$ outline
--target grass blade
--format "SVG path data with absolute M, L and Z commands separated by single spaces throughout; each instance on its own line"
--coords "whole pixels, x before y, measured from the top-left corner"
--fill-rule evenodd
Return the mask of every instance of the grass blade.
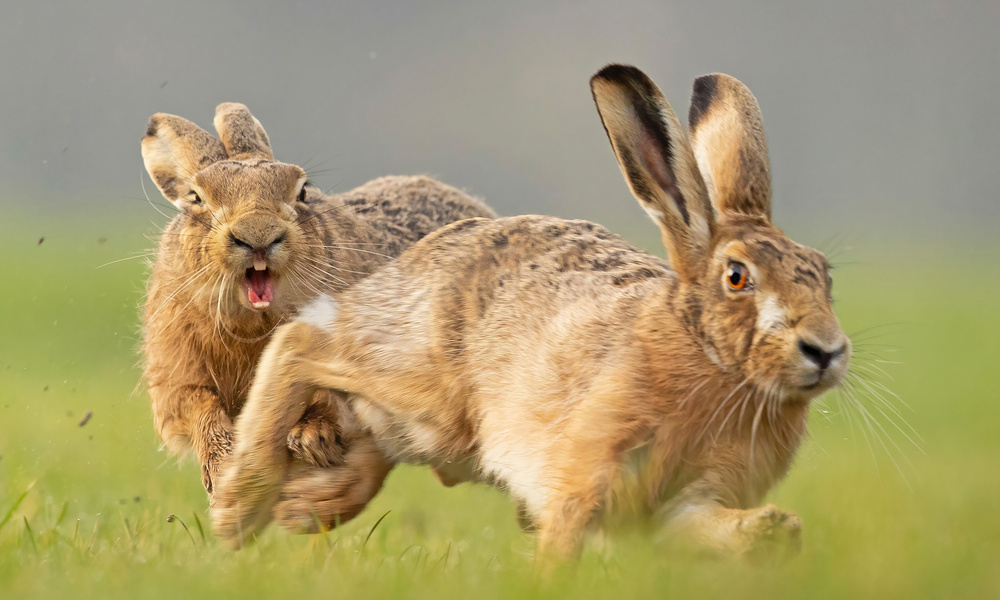
M 387 510 L 375 523 L 370 530 L 367 535 L 364 541 L 360 550 L 363 553 L 366 546 L 369 540 L 378 526 L 392 510 Z
M 34 537 L 33 531 L 26 517 L 27 516 L 22 516 L 23 520 L 28 537 L 32 545 L 33 549 L 37 552 L 38 548 L 36 543 Z
M 4 527 L 10 520 L 15 512 L 32 488 L 34 484 L 33 481 L 28 487 L 18 498 L 5 514 L 4 518 L 0 524 L 0 531 L 2 531 Z
M 193 516 L 202 541 L 204 546 L 206 543 L 206 538 L 204 529 L 199 517 L 197 513 L 193 511 Z

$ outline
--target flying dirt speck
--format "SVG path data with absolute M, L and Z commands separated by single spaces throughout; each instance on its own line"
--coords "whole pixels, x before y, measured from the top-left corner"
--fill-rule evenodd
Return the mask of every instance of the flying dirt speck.
M 83 427 L 84 426 L 88 423 L 92 416 L 92 411 L 87 411 L 86 413 L 79 423 L 79 427 Z

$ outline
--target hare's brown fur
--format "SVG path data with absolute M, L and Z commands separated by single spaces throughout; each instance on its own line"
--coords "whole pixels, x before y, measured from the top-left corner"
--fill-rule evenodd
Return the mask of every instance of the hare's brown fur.
M 193 450 L 203 468 L 204 485 L 211 492 L 213 479 L 232 446 L 232 422 L 243 406 L 260 353 L 276 327 L 290 318 L 304 303 L 321 294 L 338 294 L 424 236 L 443 225 L 467 217 L 493 217 L 492 211 L 477 199 L 427 177 L 382 177 L 344 194 L 328 196 L 307 182 L 301 167 L 273 161 L 267 135 L 246 108 L 238 104 L 223 104 L 217 109 L 216 123 L 222 142 L 180 116 L 154 114 L 142 144 L 147 170 L 165 196 L 181 209 L 162 234 L 148 289 L 143 325 L 145 376 L 152 402 L 155 426 L 161 438 L 173 451 Z M 252 270 L 264 266 L 263 289 L 272 295 L 253 306 L 248 297 Z M 301 454 L 336 454 L 338 447 L 332 439 L 318 439 Z
M 280 328 L 268 349 L 238 427 L 236 456 L 222 483 L 214 515 L 216 532 L 238 544 L 269 521 L 273 503 L 280 518 L 302 521 L 309 511 L 288 511 L 289 489 L 303 489 L 288 463 L 281 436 L 301 417 L 315 389 L 336 389 L 347 397 L 361 423 L 371 429 L 380 449 L 393 460 L 428 464 L 451 478 L 485 481 L 506 487 L 538 530 L 540 551 L 562 557 L 575 553 L 587 527 L 625 514 L 657 520 L 668 529 L 682 529 L 715 549 L 741 554 L 777 538 L 795 545 L 801 524 L 795 515 L 759 505 L 767 491 L 787 472 L 805 429 L 809 400 L 840 381 L 851 349 L 831 308 L 829 270 L 821 254 L 792 242 L 769 222 L 770 194 L 766 147 L 752 124 L 761 122 L 755 100 L 736 79 L 711 75 L 711 98 L 695 94 L 691 145 L 665 100 L 649 79 L 632 67 L 610 66 L 592 79 L 595 99 L 626 178 L 639 201 L 661 227 L 672 263 L 641 253 L 596 224 L 536 216 L 462 221 L 433 233 L 320 311 Z M 733 147 L 744 163 L 735 171 L 713 169 L 714 159 L 730 157 Z M 707 149 L 698 131 L 717 125 L 724 129 Z M 715 178 L 707 187 L 699 174 L 708 170 Z

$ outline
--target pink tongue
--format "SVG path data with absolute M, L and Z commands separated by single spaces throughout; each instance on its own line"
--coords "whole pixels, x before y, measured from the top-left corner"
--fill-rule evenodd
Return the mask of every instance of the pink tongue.
M 248 293 L 248 297 L 251 303 L 270 302 L 273 300 L 273 281 L 268 272 L 266 271 L 252 271 L 249 278 L 250 282 Z

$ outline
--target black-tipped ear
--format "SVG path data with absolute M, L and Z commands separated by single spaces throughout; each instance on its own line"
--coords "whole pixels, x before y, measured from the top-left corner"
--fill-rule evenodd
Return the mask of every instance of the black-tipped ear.
M 145 168 L 165 198 L 177 204 L 191 192 L 195 175 L 207 166 L 226 158 L 226 153 L 220 141 L 194 123 L 177 116 L 158 112 L 150 118 L 146 134 L 140 143 Z
M 690 146 L 681 124 L 660 91 L 648 77 L 634 66 L 608 65 L 591 79 L 591 88 L 602 121 L 628 185 L 640 204 L 659 226 L 673 266 L 686 281 L 695 281 L 704 272 L 714 225 L 714 216 Z
M 251 158 L 261 158 L 272 160 L 273 156 L 268 137 L 260 122 L 253 116 L 245 105 L 237 103 L 224 103 L 217 106 L 214 125 L 230 158 L 234 160 L 243 160 Z
M 767 144 L 759 105 L 750 90 L 737 79 L 723 74 L 712 74 L 695 79 L 689 113 L 689 125 L 691 140 L 698 166 L 703 177 L 712 203 L 723 218 L 731 216 L 749 216 L 771 220 L 771 180 Z

